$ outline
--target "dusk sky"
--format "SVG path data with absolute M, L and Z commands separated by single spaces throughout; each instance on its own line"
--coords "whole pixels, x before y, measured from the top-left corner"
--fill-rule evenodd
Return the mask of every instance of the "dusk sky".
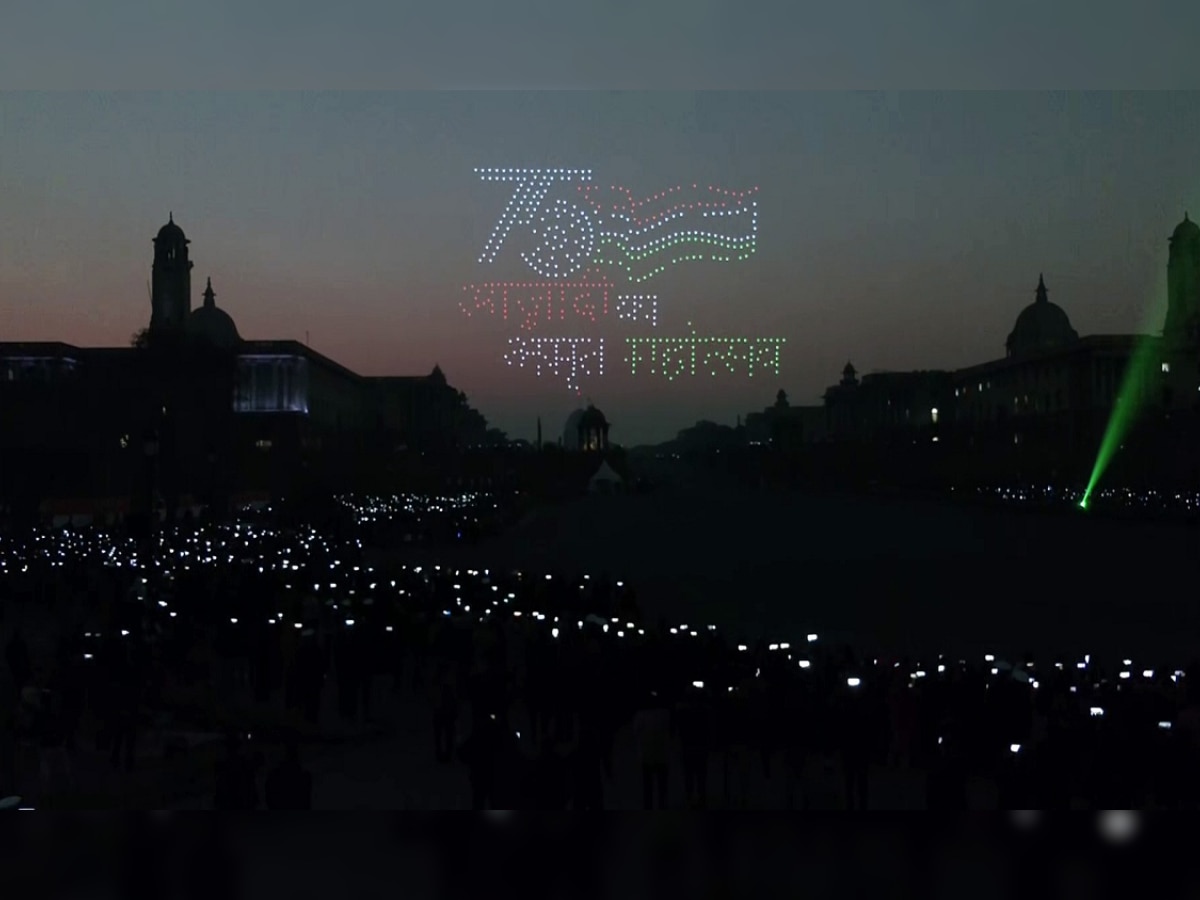
M 148 280 L 153 236 L 171 211 L 192 242 L 194 306 L 208 277 L 245 338 L 308 339 L 314 349 L 363 374 L 423 374 L 437 363 L 480 411 L 512 436 L 532 437 L 538 415 L 555 436 L 571 410 L 591 397 L 613 422 L 612 439 L 627 444 L 665 439 L 701 418 L 724 422 L 769 404 L 781 386 L 795 403 L 816 403 L 848 359 L 861 371 L 961 367 L 1000 356 L 1015 317 L 1032 300 L 1039 273 L 1082 335 L 1143 330 L 1163 298 L 1167 237 L 1186 211 L 1200 218 L 1200 101 L 1189 93 L 428 93 L 324 93 L 0 94 L 0 340 L 60 340 L 83 345 L 122 345 L 149 320 Z M 757 251 L 746 261 L 673 266 L 647 283 L 631 286 L 612 273 L 612 293 L 653 293 L 659 297 L 656 326 L 568 318 L 533 334 L 605 339 L 605 371 L 571 393 L 565 380 L 504 365 L 507 338 L 521 333 L 514 322 L 463 315 L 464 284 L 538 278 L 520 258 L 517 231 L 492 265 L 477 261 L 511 193 L 510 186 L 480 181 L 475 167 L 589 167 L 600 190 L 619 184 L 641 198 L 675 186 L 757 189 Z M 686 336 L 690 322 L 699 336 L 785 337 L 780 374 L 684 376 L 673 383 L 645 372 L 628 373 L 626 335 Z M 574 185 L 561 185 L 546 200 L 578 199 Z

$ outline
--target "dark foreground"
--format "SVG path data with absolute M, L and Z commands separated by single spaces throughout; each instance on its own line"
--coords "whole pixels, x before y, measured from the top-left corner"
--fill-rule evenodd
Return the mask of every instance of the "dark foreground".
M 317 808 L 635 808 L 649 804 L 647 774 L 666 775 L 654 805 L 779 808 L 981 806 L 1125 808 L 1200 803 L 1186 752 L 1200 714 L 1199 674 L 1172 671 L 1193 658 L 1188 603 L 1177 594 L 1141 594 L 1148 546 L 1161 555 L 1160 577 L 1188 584 L 1190 531 L 1080 516 L 1056 517 L 942 504 L 693 490 L 672 496 L 595 498 L 533 515 L 507 537 L 436 557 L 461 564 L 422 573 L 418 551 L 394 547 L 377 571 L 355 548 L 288 532 L 225 527 L 171 535 L 158 557 L 193 573 L 162 593 L 155 587 L 109 608 L 105 641 L 53 659 L 34 645 L 32 667 L 5 647 L 13 684 L 33 684 L 38 697 L 80 697 L 69 675 L 88 673 L 84 713 L 100 715 L 98 734 L 127 734 L 135 707 L 149 728 L 123 773 L 80 749 L 60 786 L 66 705 L 22 698 L 15 784 L 36 793 L 39 806 L 202 807 L 212 802 L 213 775 L 248 774 L 249 756 L 220 756 L 135 786 L 187 719 L 188 697 L 208 700 L 209 747 L 223 730 L 296 733 L 301 713 Z M 51 597 L 21 593 L 12 613 L 33 637 L 67 609 Z M 570 575 L 583 569 L 635 585 L 639 602 L 572 578 L 543 579 L 547 569 Z M 213 557 L 241 562 L 188 569 L 186 547 L 214 542 Z M 985 651 L 1013 660 L 1026 649 L 1041 656 L 1018 671 L 984 659 Z M 1104 654 L 1137 656 L 1133 671 L 1105 672 Z M 741 632 L 782 642 L 734 650 Z M 223 808 L 251 808 L 261 802 L 262 784 L 252 793 Z M 1078 570 L 1085 590 L 1055 593 Z M 303 601 L 289 585 L 298 580 L 316 593 Z M 1043 653 L 1068 653 L 1059 672 Z M 841 652 L 843 639 L 857 643 L 859 658 Z M 526 566 L 525 579 L 500 573 Z

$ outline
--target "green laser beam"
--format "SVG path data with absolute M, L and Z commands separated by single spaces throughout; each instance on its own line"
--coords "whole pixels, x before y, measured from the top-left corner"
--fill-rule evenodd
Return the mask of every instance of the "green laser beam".
M 1160 330 L 1167 310 L 1168 292 L 1166 279 L 1160 275 L 1159 284 L 1153 295 L 1156 299 L 1150 304 L 1141 334 L 1136 341 L 1110 414 L 1084 494 L 1078 506 L 1087 511 L 1097 485 L 1107 470 L 1147 404 L 1154 374 L 1158 369 L 1163 342 L 1156 335 Z M 1158 270 L 1165 275 L 1168 262 L 1164 258 Z
M 1158 362 L 1160 343 L 1158 338 L 1151 336 L 1141 336 L 1137 341 L 1128 363 L 1102 438 L 1087 486 L 1079 506 L 1086 510 L 1097 485 L 1119 450 L 1146 404 L 1150 379 Z

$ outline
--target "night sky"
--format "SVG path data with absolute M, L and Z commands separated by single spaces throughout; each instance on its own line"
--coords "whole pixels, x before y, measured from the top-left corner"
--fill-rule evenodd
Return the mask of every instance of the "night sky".
M 437 362 L 488 418 L 513 436 L 532 437 L 538 415 L 555 435 L 571 409 L 591 397 L 613 422 L 612 439 L 628 444 L 666 439 L 701 417 L 725 422 L 769 404 L 781 386 L 796 403 L 815 403 L 849 358 L 861 371 L 965 366 L 1000 356 L 1012 321 L 1033 296 L 1039 272 L 1081 335 L 1160 328 L 1168 234 L 1187 210 L 1200 219 L 1200 104 L 1196 94 L 960 93 L 322 93 L 0 94 L 0 340 L 62 340 L 83 345 L 122 345 L 148 321 L 151 239 L 171 211 L 192 241 L 194 306 L 208 277 L 245 338 L 309 339 L 313 348 L 364 374 L 424 374 Z M 618 292 L 658 294 L 658 327 L 633 330 L 611 316 L 599 325 L 568 320 L 538 334 L 605 338 L 605 375 L 585 381 L 576 397 L 561 379 L 504 366 L 505 338 L 520 333 L 515 324 L 463 315 L 463 284 L 534 278 L 511 244 L 488 266 L 477 260 L 511 192 L 507 185 L 480 182 L 475 167 L 591 167 L 596 186 L 624 185 L 641 198 L 678 185 L 758 190 L 758 252 L 743 263 L 680 265 L 635 288 L 612 276 Z M 781 375 L 663 378 L 628 374 L 622 338 L 627 335 L 685 336 L 691 321 L 699 335 L 786 337 Z M 564 184 L 549 199 L 577 199 L 574 186 Z

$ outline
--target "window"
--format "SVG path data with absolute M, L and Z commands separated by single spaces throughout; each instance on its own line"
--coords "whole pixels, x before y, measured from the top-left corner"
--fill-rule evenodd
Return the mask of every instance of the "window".
M 1161 363 L 1161 370 L 1163 374 L 1170 374 L 1170 363 L 1165 361 Z
M 235 409 L 240 412 L 290 412 L 307 413 L 308 376 L 307 361 L 300 357 L 276 356 L 244 356 L 239 359 L 239 385 L 235 400 Z
M 269 439 L 260 439 L 256 441 L 256 447 L 261 450 L 268 450 L 272 448 L 273 442 Z

